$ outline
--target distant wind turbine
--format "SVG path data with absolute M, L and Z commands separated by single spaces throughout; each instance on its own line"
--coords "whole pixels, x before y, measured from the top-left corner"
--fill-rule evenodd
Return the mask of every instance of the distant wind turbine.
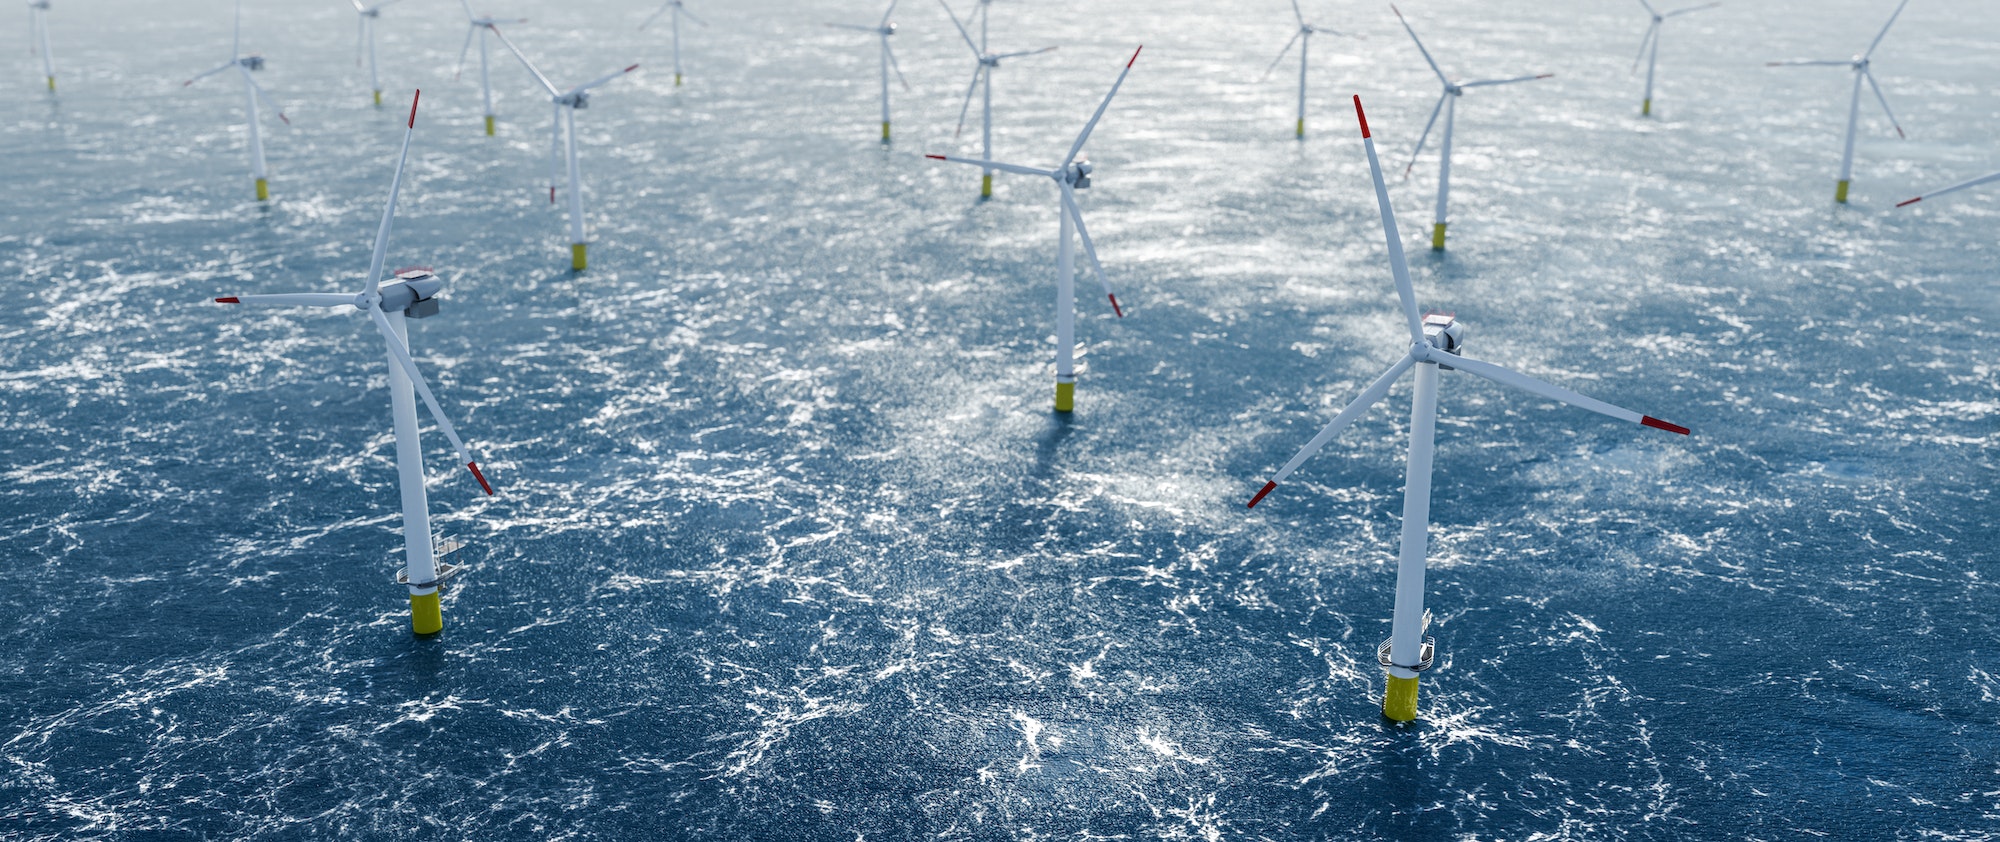
M 184 83 L 184 88 L 201 79 L 233 68 L 238 70 L 245 87 L 248 135 L 256 199 L 263 202 L 269 199 L 265 154 L 260 132 L 260 101 L 270 106 L 287 126 L 290 121 L 251 75 L 253 71 L 262 70 L 266 61 L 260 54 L 242 55 L 240 47 L 240 17 L 241 1 L 236 2 L 234 36 L 232 46 L 232 59 L 217 67 L 197 75 Z
M 1866 51 L 1849 59 L 1837 60 L 1793 60 L 1768 62 L 1766 66 L 1843 66 L 1851 68 L 1854 79 L 1844 143 L 1841 167 L 1836 189 L 1836 202 L 1847 203 L 1851 181 L 1862 86 L 1864 80 L 1873 92 L 1899 137 L 1906 137 L 1871 70 L 1871 57 L 1909 1 L 1902 0 Z

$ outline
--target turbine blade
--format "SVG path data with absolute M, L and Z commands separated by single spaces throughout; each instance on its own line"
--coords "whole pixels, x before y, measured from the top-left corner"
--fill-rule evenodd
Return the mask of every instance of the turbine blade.
M 1392 9 L 1395 13 L 1399 21 L 1416 44 L 1427 63 L 1442 82 L 1447 85 L 1451 85 L 1451 80 L 1442 71 L 1422 43 L 1408 22 L 1392 3 Z
M 1336 436 L 1366 413 L 1372 406 L 1384 398 L 1396 379 L 1411 368 L 1417 362 L 1411 354 L 1406 353 L 1331 420 L 1289 461 L 1273 477 L 1249 502 L 1247 508 L 1252 508 Z
M 1783 60 L 1766 62 L 1766 67 L 1795 66 L 1851 66 L 1855 63 L 1851 60 Z
M 897 60 L 892 47 L 885 36 L 882 40 L 882 48 L 897 78 L 907 92 L 910 88 Z
M 668 2 L 664 3 L 655 11 L 650 15 L 639 25 L 638 29 L 642 31 L 660 16 L 670 10 L 673 6 L 672 0 L 668 0 Z
M 880 27 L 839 23 L 825 23 L 827 27 L 876 33 L 880 33 Z
M 1413 343 L 1426 343 L 1398 228 L 1371 133 L 1368 127 L 1360 98 L 1356 94 L 1354 101 L 1381 215 L 1392 273 L 1402 308 L 1406 316 Z
M 1067 168 L 1075 159 L 1118 91 L 1143 48 L 1142 44 L 1134 53 L 1103 100 L 1073 144 L 1061 167 Z
M 1887 22 L 1863 54 L 1863 59 L 1870 58 L 1896 21 L 1900 14 L 1908 4 L 1909 0 L 1902 0 Z
M 1258 81 L 1266 80 L 1292 48 L 1304 35 L 1305 31 L 1301 29 L 1294 34 L 1281 51 L 1258 77 Z
M 1001 60 L 1028 56 L 1037 55 L 1054 51 L 1059 48 L 1055 46 L 1051 46 L 1033 50 L 1028 50 L 998 54 L 991 57 L 996 60 Z
M 454 71 L 454 82 L 460 78 L 466 57 L 469 53 L 469 49 L 478 31 L 478 27 L 470 26 L 467 31 L 467 35 L 458 58 Z
M 358 298 L 351 294 L 319 293 L 293 293 L 283 294 L 248 295 L 219 297 L 212 300 L 219 304 L 235 304 L 253 306 L 290 307 L 294 306 L 315 307 L 353 306 Z
M 636 70 L 640 65 L 635 63 L 624 68 L 613 72 L 581 85 L 577 86 L 564 93 L 571 94 L 589 90 L 608 83 Z
M 553 98 L 563 95 L 542 73 L 495 25 L 486 26 L 509 50 L 547 91 Z
M 1657 17 L 1659 14 L 1655 8 L 1646 0 L 1638 0 L 1644 6 L 1648 13 Z
M 1297 0 L 1291 0 L 1291 5 L 1295 14 L 1295 18 L 1302 30 L 1307 26 L 1302 14 L 1300 7 Z
M 702 19 L 698 17 L 691 12 L 687 11 L 683 5 L 676 4 L 676 14 L 686 17 L 705 28 L 709 25 Z
M 1720 6 L 1721 2 L 1712 2 L 1680 9 L 1665 14 L 1663 17 L 1670 18 Z
M 370 307 L 369 313 L 390 351 L 404 371 L 440 429 L 451 443 L 488 496 L 493 496 L 494 492 L 476 465 L 476 461 L 448 418 L 439 405 L 432 391 L 407 350 L 394 332 L 385 314 L 377 307 Z
M 1461 83 L 1458 87 L 1465 88 L 1495 86 L 1552 78 L 1554 74 L 1539 74 L 1497 79 L 1479 80 Z
M 924 157 L 935 160 L 979 166 L 986 169 L 991 169 L 1019 174 L 1053 178 L 1056 174 L 1052 171 L 985 160 L 938 155 L 927 155 Z
M 1122 307 L 1119 303 L 1102 267 L 1074 196 L 1072 187 L 1064 183 L 1060 190 L 1065 209 L 1077 228 L 1083 247 L 1102 289 L 1112 305 L 1117 316 L 1123 318 Z
M 290 122 L 283 110 L 253 78 L 246 70 L 243 76 L 257 97 L 275 112 L 282 122 L 289 126 Z
M 1898 203 L 1897 207 L 1901 207 L 1916 203 L 1923 200 L 1996 181 L 2000 181 L 2000 171 L 1936 190 Z
M 183 87 L 190 86 L 201 79 L 222 72 L 231 68 L 237 66 L 237 62 L 233 60 L 201 73 L 189 79 L 184 83 Z
M 1864 70 L 1863 75 L 1891 123 L 1900 137 L 1907 137 L 1890 107 L 1882 90 L 1870 71 Z
M 969 112 L 969 105 L 987 68 L 984 64 L 977 66 L 963 101 L 957 127 L 954 133 L 955 138 L 962 134 L 966 118 Z
M 940 4 L 945 10 L 966 44 L 972 51 L 976 57 L 983 57 L 983 52 L 971 38 L 968 32 L 945 0 L 939 0 Z
M 892 0 L 881 19 L 878 29 L 887 27 L 891 17 L 895 9 L 898 4 L 899 0 Z
M 1648 46 L 1652 44 L 1657 37 L 1660 26 L 1658 20 L 1650 23 L 1644 35 L 1630 72 L 1636 72 L 1637 67 L 1644 59 Z
M 1439 350 L 1433 358 L 1439 363 L 1480 376 L 1491 381 L 1612 418 L 1684 435 L 1691 432 L 1686 428 L 1629 410 L 1543 381 L 1490 362 L 1450 355 Z
M 1410 160 L 1406 167 L 1404 175 L 1406 179 L 1412 171 L 1417 158 L 1426 144 L 1428 136 L 1444 106 L 1447 98 L 1451 95 L 1447 92 L 1441 95 L 1432 112 L 1411 154 Z
M 368 273 L 365 279 L 365 296 L 370 299 L 376 299 L 379 294 L 379 281 L 382 270 L 405 166 L 414 132 L 414 122 L 421 93 L 419 89 L 413 97 L 412 107 L 390 193 L 377 233 Z

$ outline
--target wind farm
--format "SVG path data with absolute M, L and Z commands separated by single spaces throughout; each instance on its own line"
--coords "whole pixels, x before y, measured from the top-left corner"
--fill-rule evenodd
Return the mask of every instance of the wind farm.
M 1849 106 L 1831 72 L 1766 70 L 1769 59 L 1843 59 L 1843 85 L 1900 0 L 1646 3 L 1628 0 L 1162 3 L 926 0 L 892 8 L 891 144 L 878 144 L 886 0 L 685 1 L 674 84 L 673 8 L 663 2 L 399 1 L 379 9 L 375 79 L 355 5 L 243 0 L 239 40 L 223 27 L 235 0 L 50 0 L 47 67 L 35 9 L 15 7 L 11 85 L 0 86 L 0 262 L 12 291 L 0 328 L 0 837 L 27 842 L 108 839 L 764 840 L 1984 839 L 2000 811 L 1991 612 L 2000 277 L 1991 231 L 2000 218 L 2000 7 L 1964 0 L 1910 1 L 1868 59 L 1906 142 L 1864 92 L 1848 203 L 1827 202 Z M 1446 84 L 1533 73 L 1553 79 L 1463 91 L 1466 124 L 1452 127 L 1448 252 L 1432 241 Z M 267 200 L 245 183 L 255 147 L 267 155 Z

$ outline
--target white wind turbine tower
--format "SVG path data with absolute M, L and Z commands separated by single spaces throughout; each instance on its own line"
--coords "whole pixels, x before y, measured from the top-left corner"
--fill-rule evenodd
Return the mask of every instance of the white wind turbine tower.
M 976 45 L 945 0 L 939 0 L 966 42 L 973 52 L 977 65 L 962 106 L 956 135 L 962 133 L 972 96 L 983 87 L 984 91 L 982 114 L 982 159 L 993 159 L 992 144 L 992 72 L 999 67 L 1002 60 L 1041 54 L 1058 49 L 1052 46 L 1039 49 L 998 54 L 991 53 L 987 48 L 987 28 L 985 20 L 991 0 L 982 0 L 980 5 L 982 37 Z M 993 169 L 983 171 L 981 198 L 992 198 Z
M 496 28 L 489 26 L 489 30 L 508 48 L 535 79 L 550 94 L 553 110 L 551 162 L 550 203 L 555 203 L 560 172 L 566 152 L 569 202 L 569 221 L 572 244 L 572 270 L 585 271 L 587 263 L 580 173 L 575 126 L 575 111 L 588 107 L 591 89 L 606 84 L 639 68 L 636 63 L 588 82 L 563 90 L 554 86 L 536 66 Z
M 1640 59 L 1647 62 L 1647 71 L 1644 96 L 1642 106 L 1642 116 L 1650 116 L 1652 105 L 1659 36 L 1665 20 L 1694 12 L 1720 6 L 1718 1 L 1662 13 L 1656 10 L 1648 0 L 1639 0 L 1651 17 L 1651 22 L 1643 38 L 1639 54 L 1635 59 L 1634 72 Z
M 411 115 L 385 211 L 377 232 L 364 288 L 360 293 L 307 293 L 218 297 L 215 303 L 259 306 L 352 307 L 365 313 L 384 339 L 387 351 L 393 423 L 403 516 L 406 566 L 398 579 L 408 587 L 413 632 L 432 635 L 442 629 L 439 586 L 456 570 L 449 565 L 440 566 L 428 516 L 424 469 L 415 401 L 420 396 L 438 426 L 488 496 L 494 492 L 413 361 L 408 348 L 407 319 L 436 315 L 444 281 L 425 269 L 400 270 L 392 283 L 381 284 L 383 266 L 401 181 L 410 145 L 419 93 L 413 98 Z M 442 552 L 457 548 L 447 543 Z
M 2000 180 L 2000 171 L 1932 191 L 1898 203 L 1896 207 L 1904 207 L 1928 199 Z
M 983 168 L 1052 179 L 1058 188 L 1060 228 L 1057 264 L 1057 293 L 1056 297 L 1057 343 L 1055 410 L 1064 413 L 1072 412 L 1076 371 L 1075 366 L 1074 243 L 1079 237 L 1100 284 L 1118 317 L 1123 318 L 1122 309 L 1105 275 L 1083 221 L 1074 191 L 1089 188 L 1094 168 L 1087 158 L 1078 161 L 1079 153 L 1125 79 L 1143 46 L 1136 50 L 1102 102 L 1075 140 L 1062 163 L 1056 169 L 1048 170 L 985 160 L 926 155 L 931 159 L 975 165 Z
M 365 51 L 373 94 L 374 104 L 378 106 L 382 105 L 382 87 L 379 79 L 374 33 L 375 23 L 379 20 L 380 10 L 384 7 L 399 0 L 382 0 L 371 6 L 365 6 L 358 0 L 350 0 L 358 15 L 357 44 L 357 65 Z
M 33 0 L 29 3 L 30 19 L 30 52 L 38 52 L 41 58 L 48 90 L 53 94 L 56 90 L 56 80 L 52 62 L 47 16 L 50 9 L 50 0 Z
M 1442 84 L 1443 91 L 1412 153 L 1410 162 L 1405 170 L 1405 177 L 1413 170 L 1416 159 L 1421 153 L 1441 110 L 1444 116 L 1444 126 L 1441 141 L 1437 199 L 1431 248 L 1438 251 L 1445 248 L 1447 224 L 1451 159 L 1456 102 L 1466 88 L 1504 85 L 1550 78 L 1554 74 L 1540 74 L 1468 81 L 1456 81 L 1444 74 L 1398 9 L 1392 3 L 1392 9 Z
M 1851 180 L 1861 97 L 1861 88 L 1864 80 L 1872 90 L 1899 137 L 1906 137 L 1871 70 L 1871 57 L 1909 1 L 1902 0 L 1865 52 L 1849 59 L 1839 60 L 1793 60 L 1768 62 L 1766 66 L 1849 66 L 1854 74 L 1854 79 L 1844 143 L 1841 168 L 1836 189 L 1836 202 L 1847 203 Z
M 256 197 L 261 202 L 269 199 L 265 154 L 260 131 L 260 101 L 270 106 L 287 126 L 290 121 L 250 74 L 254 71 L 263 70 L 265 58 L 259 54 L 243 55 L 240 48 L 240 0 L 235 5 L 236 12 L 231 60 L 217 67 L 199 74 L 184 83 L 184 88 L 203 78 L 234 68 L 239 72 L 245 88 L 248 135 Z
M 495 135 L 495 112 L 490 78 L 489 55 L 485 34 L 489 31 L 498 36 L 497 25 L 501 23 L 525 23 L 527 19 L 499 19 L 474 14 L 467 0 L 460 0 L 468 19 L 469 25 L 467 37 L 462 48 L 454 74 L 454 81 L 460 76 L 466 55 L 470 48 L 474 37 L 478 37 L 481 57 L 480 72 L 484 109 L 485 134 L 490 137 Z
M 1299 46 L 1301 54 L 1300 61 L 1296 137 L 1303 140 L 1305 133 L 1306 97 L 1308 64 L 1310 40 L 1314 34 L 1323 33 L 1338 36 L 1345 34 L 1332 29 L 1317 27 L 1305 21 L 1297 0 L 1292 0 L 1292 6 L 1299 29 L 1266 69 L 1260 79 L 1267 78 L 1295 44 Z
M 669 0 L 638 26 L 642 31 L 662 14 L 671 12 L 672 16 L 671 23 L 675 86 L 681 86 L 683 77 L 681 54 L 680 19 L 684 16 L 702 27 L 707 27 L 707 23 L 686 10 L 682 0 Z
M 1573 392 L 1490 363 L 1461 356 L 1466 327 L 1449 314 L 1433 313 L 1420 316 L 1383 174 L 1358 95 L 1355 103 L 1385 235 L 1390 266 L 1410 338 L 1407 352 L 1335 417 L 1265 484 L 1248 503 L 1252 508 L 1326 444 L 1385 397 L 1394 382 L 1414 367 L 1416 374 L 1392 635 L 1378 650 L 1378 661 L 1389 674 L 1383 702 L 1384 716 L 1396 721 L 1411 721 L 1417 716 L 1418 674 L 1432 666 L 1435 646 L 1423 633 L 1428 622 L 1423 607 L 1424 577 L 1440 371 L 1459 370 L 1535 395 L 1621 420 L 1685 435 L 1688 429 Z
M 898 26 L 889 20 L 899 0 L 893 0 L 877 25 L 864 25 L 832 23 L 825 24 L 830 27 L 874 33 L 879 37 L 880 50 L 882 110 L 881 114 L 882 140 L 886 144 L 891 139 L 891 120 L 889 90 L 889 75 L 892 69 L 906 91 L 910 88 L 901 71 L 888 39 L 896 33 Z

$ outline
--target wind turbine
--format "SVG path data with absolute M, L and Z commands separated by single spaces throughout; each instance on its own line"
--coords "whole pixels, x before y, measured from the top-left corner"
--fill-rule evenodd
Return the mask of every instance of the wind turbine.
M 638 27 L 643 30 L 662 14 L 671 11 L 672 15 L 671 23 L 674 60 L 675 86 L 680 87 L 683 79 L 681 58 L 680 19 L 683 15 L 700 26 L 707 27 L 705 22 L 685 9 L 683 0 L 668 0 Z
M 878 24 L 872 26 L 834 23 L 825 24 L 830 27 L 875 33 L 879 36 L 880 51 L 882 106 L 882 141 L 887 144 L 891 137 L 891 124 L 889 90 L 889 75 L 892 68 L 906 91 L 910 88 L 896 60 L 888 39 L 896 33 L 897 26 L 889 20 L 899 0 L 892 0 Z
M 460 0 L 468 19 L 469 25 L 468 35 L 460 54 L 457 68 L 454 73 L 454 81 L 458 78 L 462 70 L 466 54 L 469 50 L 474 37 L 478 36 L 481 55 L 480 73 L 484 106 L 484 118 L 486 136 L 495 136 L 495 112 L 489 71 L 488 50 L 485 34 L 488 30 L 498 36 L 497 23 L 525 23 L 527 19 L 500 19 L 478 16 L 472 12 L 467 0 Z
M 1263 73 L 1260 79 L 1267 78 L 1295 44 L 1299 45 L 1301 54 L 1300 63 L 1298 102 L 1298 113 L 1296 125 L 1296 137 L 1302 140 L 1305 136 L 1306 88 L 1310 37 L 1321 32 L 1337 36 L 1344 35 L 1336 30 L 1317 27 L 1306 22 L 1297 1 L 1292 0 L 1292 6 L 1299 29 Z
M 1658 11 L 1646 0 L 1639 0 L 1651 16 L 1651 22 L 1643 38 L 1639 53 L 1634 62 L 1633 71 L 1637 69 L 1638 62 L 1642 59 L 1647 62 L 1645 93 L 1642 106 L 1642 116 L 1650 116 L 1652 104 L 1659 35 L 1665 20 L 1682 15 L 1719 6 L 1718 1 L 1662 13 Z
M 364 50 L 367 58 L 375 106 L 382 105 L 382 87 L 379 81 L 377 66 L 374 33 L 374 25 L 378 21 L 381 8 L 399 0 L 382 0 L 371 6 L 365 6 L 358 0 L 350 0 L 358 15 L 357 46 L 357 65 Z
M 48 29 L 47 16 L 50 6 L 49 0 L 32 0 L 29 4 L 30 16 L 30 50 L 35 53 L 37 39 L 39 43 L 39 54 L 42 60 L 48 90 L 53 94 L 56 90 L 56 81 L 52 61 Z
M 269 197 L 265 156 L 260 130 L 260 101 L 270 106 L 288 126 L 290 121 L 250 74 L 263 69 L 266 60 L 260 54 L 242 55 L 240 48 L 240 0 L 235 5 L 236 11 L 231 61 L 197 75 L 184 83 L 186 87 L 203 78 L 233 68 L 239 71 L 245 88 L 248 135 L 256 197 L 258 201 L 268 201 Z
M 377 233 L 362 293 L 306 293 L 217 297 L 215 303 L 258 306 L 352 307 L 367 314 L 387 345 L 392 414 L 403 515 L 406 566 L 398 580 L 408 587 L 413 632 L 424 636 L 442 630 L 439 587 L 457 568 L 439 564 L 428 517 L 425 478 L 415 401 L 420 396 L 440 429 L 488 496 L 494 492 L 410 356 L 406 318 L 427 318 L 440 312 L 437 296 L 445 282 L 427 269 L 407 269 L 395 273 L 393 282 L 381 284 L 384 261 L 402 177 L 412 138 L 419 91 L 413 98 L 411 114 L 387 205 Z
M 1052 46 L 1040 49 L 999 54 L 990 53 L 986 46 L 986 29 L 985 18 L 991 0 L 982 0 L 980 7 L 982 35 L 979 44 L 974 44 L 968 32 L 944 0 L 939 0 L 966 42 L 973 52 L 977 65 L 962 106 L 956 136 L 962 132 L 972 97 L 983 85 L 982 158 L 989 160 L 993 159 L 992 146 L 992 98 L 991 73 L 1000 66 L 1002 60 L 1045 53 L 1058 49 Z M 985 169 L 983 172 L 981 198 L 992 198 L 993 169 Z
M 1846 66 L 1852 69 L 1854 80 L 1844 144 L 1841 168 L 1836 190 L 1836 202 L 1847 203 L 1851 180 L 1862 85 L 1864 79 L 1872 90 L 1899 137 L 1906 137 L 1871 70 L 1871 57 L 1909 0 L 1902 0 L 1866 51 L 1850 59 L 1838 60 L 1793 60 L 1768 62 L 1766 66 Z
M 556 202 L 557 182 L 565 153 L 565 136 L 566 144 L 570 228 L 572 239 L 572 270 L 583 271 L 587 266 L 580 174 L 575 127 L 575 111 L 588 107 L 590 90 L 614 80 L 637 69 L 637 63 L 566 90 L 556 88 L 533 63 L 495 27 L 487 27 L 507 47 L 531 74 L 549 93 L 553 107 L 550 203 Z
M 1535 395 L 1621 420 L 1685 435 L 1688 429 L 1573 392 L 1491 363 L 1462 356 L 1466 328 L 1451 315 L 1434 312 L 1420 316 L 1382 170 L 1358 95 L 1355 104 L 1384 230 L 1390 266 L 1411 341 L 1406 353 L 1336 416 L 1264 485 L 1248 503 L 1253 508 L 1301 465 L 1386 395 L 1394 382 L 1414 367 L 1416 375 L 1392 635 L 1378 650 L 1378 661 L 1388 674 L 1382 712 L 1391 720 L 1408 722 L 1417 716 L 1418 675 L 1433 664 L 1434 641 L 1422 635 L 1428 622 L 1422 605 L 1440 370 L 1459 370 Z
M 2000 181 L 2000 171 L 1936 190 L 1898 203 L 1896 207 L 1904 207 L 1928 199 L 1991 182 Z
M 1117 316 L 1122 319 L 1123 312 L 1105 275 L 1083 221 L 1074 191 L 1089 188 L 1094 168 L 1087 158 L 1078 161 L 1079 153 L 1125 79 L 1142 47 L 1133 54 L 1102 102 L 1075 140 L 1062 163 L 1055 169 L 1049 170 L 985 160 L 926 155 L 930 159 L 976 165 L 987 169 L 1050 178 L 1057 184 L 1059 195 L 1060 236 L 1057 261 L 1057 293 L 1056 297 L 1057 345 L 1055 410 L 1067 414 L 1072 411 L 1076 370 L 1074 363 L 1075 308 L 1074 303 L 1074 241 L 1080 238 L 1099 282 Z
M 1466 88 L 1504 85 L 1550 78 L 1554 73 L 1469 81 L 1456 81 L 1444 74 L 1398 9 L 1392 3 L 1392 9 L 1442 84 L 1443 91 L 1413 151 L 1405 173 L 1407 177 L 1423 149 L 1440 112 L 1444 113 L 1444 126 L 1441 140 L 1438 191 L 1431 248 L 1438 251 L 1445 248 L 1448 213 L 1449 183 L 1451 168 L 1451 154 L 1455 116 L 1455 103 Z

